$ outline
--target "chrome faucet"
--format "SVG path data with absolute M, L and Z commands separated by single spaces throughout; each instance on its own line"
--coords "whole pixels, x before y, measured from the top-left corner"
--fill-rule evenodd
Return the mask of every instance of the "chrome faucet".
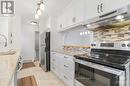
M 5 39 L 5 43 L 4 47 L 7 47 L 7 37 L 5 35 L 1 34 L 0 35 L 0 36 L 4 38 Z

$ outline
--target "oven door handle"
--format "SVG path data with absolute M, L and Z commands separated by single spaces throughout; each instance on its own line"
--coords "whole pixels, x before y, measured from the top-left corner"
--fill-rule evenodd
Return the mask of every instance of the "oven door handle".
M 90 62 L 77 59 L 73 60 L 78 63 L 92 68 L 100 70 L 106 72 L 116 75 L 120 76 L 120 74 L 121 76 L 123 72 L 124 74 L 124 71 L 113 68 L 112 68 L 105 66 L 94 63 Z

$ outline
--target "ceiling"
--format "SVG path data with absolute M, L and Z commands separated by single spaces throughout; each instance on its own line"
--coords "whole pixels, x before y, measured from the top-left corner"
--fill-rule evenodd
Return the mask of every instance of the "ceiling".
M 27 19 L 34 19 L 35 12 L 37 7 L 37 2 L 41 1 L 39 0 L 15 0 L 16 10 L 16 14 L 18 14 Z M 72 1 L 73 0 L 44 0 L 45 4 L 45 10 L 43 11 L 40 19 L 43 19 L 51 15 L 58 15 L 59 12 L 62 11 L 62 10 L 68 3 Z

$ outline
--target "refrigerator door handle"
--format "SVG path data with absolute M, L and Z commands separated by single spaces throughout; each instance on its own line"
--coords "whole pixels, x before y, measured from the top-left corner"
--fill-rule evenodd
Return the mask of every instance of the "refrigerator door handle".
M 45 46 L 45 52 L 47 52 L 47 48 Z

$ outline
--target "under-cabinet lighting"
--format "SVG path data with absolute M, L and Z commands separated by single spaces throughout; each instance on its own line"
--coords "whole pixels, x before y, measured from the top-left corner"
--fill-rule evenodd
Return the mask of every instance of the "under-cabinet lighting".
M 88 32 L 88 31 L 86 31 L 85 33 L 87 36 Z
M 81 35 L 83 35 L 81 31 L 80 34 Z
M 85 26 L 89 27 L 92 25 L 88 24 Z
M 115 19 L 120 20 L 121 20 L 125 17 L 123 15 L 119 15 L 115 17 Z
M 84 33 L 86 32 L 82 32 L 82 35 L 86 34 Z

